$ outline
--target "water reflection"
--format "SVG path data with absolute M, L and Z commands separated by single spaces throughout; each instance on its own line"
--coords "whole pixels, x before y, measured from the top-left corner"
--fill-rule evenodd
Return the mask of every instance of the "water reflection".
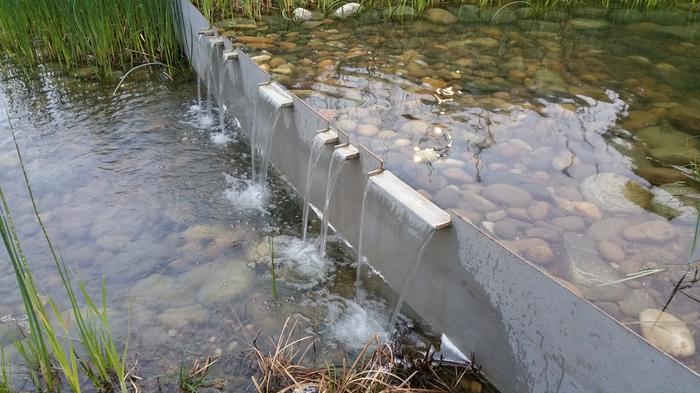
M 359 341 L 369 340 L 374 332 L 374 324 L 348 338 L 342 320 L 355 317 L 352 305 L 354 273 L 342 244 L 329 244 L 330 257 L 322 258 L 313 244 L 300 241 L 301 212 L 298 201 L 279 178 L 270 176 L 265 192 L 251 181 L 249 149 L 230 124 L 222 135 L 218 124 L 202 123 L 200 110 L 195 109 L 196 95 L 191 82 L 166 82 L 157 75 L 143 74 L 124 84 L 116 96 L 111 95 L 112 86 L 69 77 L 45 67 L 30 78 L 13 78 L 1 85 L 43 218 L 69 269 L 92 290 L 98 290 L 102 277 L 106 278 L 109 313 L 115 333 L 123 340 L 129 331 L 129 350 L 137 361 L 146 390 L 155 390 L 155 375 L 175 375 L 183 356 L 223 356 L 226 361 L 213 372 L 235 386 L 248 386 L 250 369 L 241 357 L 262 326 L 264 336 L 277 334 L 289 315 L 301 318 L 305 332 L 324 339 L 316 347 L 319 356 L 336 360 L 356 350 Z M 0 133 L 0 182 L 6 192 L 28 259 L 42 291 L 55 297 L 60 311 L 67 309 L 62 288 L 33 215 L 9 133 Z M 18 337 L 16 316 L 23 314 L 17 287 L 4 253 L 0 253 L 0 323 L 0 336 L 7 355 L 15 354 L 11 342 Z M 278 294 L 273 295 L 268 237 L 276 244 Z M 390 308 L 376 290 L 366 295 L 387 319 Z M 434 340 L 428 334 L 418 340 Z M 8 125 L 3 115 L 1 126 Z
M 695 226 L 697 185 L 690 166 L 700 158 L 697 139 L 700 110 L 699 81 L 695 71 L 700 55 L 696 40 L 699 25 L 683 19 L 678 27 L 665 22 L 644 22 L 613 26 L 606 20 L 572 18 L 567 14 L 556 20 L 519 19 L 514 13 L 510 24 L 458 23 L 444 27 L 421 20 L 403 25 L 321 20 L 300 25 L 279 23 L 273 18 L 259 25 L 259 31 L 236 32 L 239 43 L 266 69 L 342 129 L 384 159 L 385 166 L 441 207 L 455 209 L 525 258 L 565 280 L 603 310 L 639 332 L 639 313 L 644 309 L 664 307 L 676 283 L 687 270 Z M 669 304 L 667 310 L 692 328 L 700 322 L 699 288 L 693 285 Z M 260 48 L 245 35 L 263 35 L 272 41 Z M 682 360 L 693 368 L 700 371 L 698 354 Z

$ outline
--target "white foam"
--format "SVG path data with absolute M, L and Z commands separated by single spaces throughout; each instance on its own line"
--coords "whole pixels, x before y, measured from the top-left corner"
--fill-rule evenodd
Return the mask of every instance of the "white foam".
M 345 299 L 334 295 L 328 300 L 327 331 L 323 333 L 332 340 L 343 344 L 349 349 L 360 350 L 375 336 L 379 336 L 380 342 L 388 342 L 389 334 L 386 328 L 388 317 L 385 306 L 382 302 L 365 299 L 358 303 L 352 300 Z
M 237 210 L 264 210 L 266 196 L 263 188 L 261 185 L 254 183 L 250 180 L 236 178 L 228 174 L 224 174 L 226 181 L 227 187 L 224 193 L 224 197 L 230 201 Z
M 221 132 L 217 132 L 219 133 L 215 133 L 211 134 L 210 138 L 213 143 L 217 145 L 225 145 L 231 141 L 231 137 L 225 133 Z
M 277 236 L 275 240 L 278 255 L 276 261 L 281 264 L 293 269 L 295 277 L 290 277 L 288 284 L 299 289 L 308 289 L 313 287 L 326 281 L 333 270 L 333 263 L 320 254 L 317 245 L 310 242 L 306 242 L 299 238 L 288 236 Z

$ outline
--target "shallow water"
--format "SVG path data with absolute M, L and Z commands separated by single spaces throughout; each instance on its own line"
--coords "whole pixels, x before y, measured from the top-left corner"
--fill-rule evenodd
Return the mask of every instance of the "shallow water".
M 129 332 L 130 362 L 138 361 L 138 372 L 147 391 L 155 391 L 155 383 L 174 384 L 181 361 L 209 355 L 223 357 L 211 373 L 236 391 L 245 390 L 253 371 L 243 355 L 261 328 L 260 344 L 265 348 L 268 336 L 277 336 L 287 317 L 300 318 L 300 334 L 318 337 L 317 355 L 336 361 L 364 346 L 373 335 L 388 338 L 385 321 L 392 311 L 382 294 L 389 290 L 375 277 L 364 278 L 373 283 L 359 303 L 355 300 L 353 259 L 341 242 L 330 242 L 328 256 L 322 258 L 312 240 L 307 244 L 300 239 L 301 206 L 297 197 L 290 193 L 283 182 L 271 174 L 266 190 L 251 181 L 250 148 L 230 123 L 222 135 L 219 125 L 202 118 L 193 82 L 170 82 L 157 75 L 143 74 L 124 84 L 116 96 L 110 96 L 113 86 L 83 79 L 74 79 L 45 66 L 29 77 L 9 78 L 0 85 L 20 145 L 39 209 L 51 236 L 76 279 L 86 283 L 93 296 L 98 297 L 100 281 L 106 279 L 109 313 L 114 332 L 122 341 Z M 33 214 L 4 114 L 0 121 L 0 183 L 7 196 L 28 261 L 42 291 L 54 297 L 61 311 L 67 309 L 60 283 Z M 0 316 L 20 316 L 24 313 L 11 269 L 4 251 L 0 255 Z M 439 336 L 411 326 L 416 324 L 405 318 L 400 325 L 419 344 L 439 343 Z M 5 317 L 0 325 L 2 342 L 7 354 L 13 353 L 12 341 L 18 337 L 17 325 Z M 274 237 L 277 296 L 273 294 L 268 237 Z
M 634 23 L 615 25 L 605 19 L 560 14 L 557 18 L 517 19 L 507 24 L 489 24 L 472 21 L 445 26 L 422 21 L 403 23 L 366 23 L 371 14 L 356 21 L 340 22 L 327 19 L 297 24 L 271 19 L 254 30 L 226 31 L 265 69 L 359 142 L 383 158 L 387 167 L 442 208 L 457 209 L 458 213 L 555 277 L 637 332 L 641 309 L 663 307 L 690 263 L 692 276 L 697 252 L 692 247 L 699 190 L 691 165 L 700 157 L 697 140 L 700 130 L 699 25 L 697 15 L 685 13 L 680 22 L 662 18 L 661 13 L 645 15 Z M 683 320 L 693 334 L 700 322 L 700 287 L 693 285 L 671 300 L 666 311 Z M 700 357 L 696 354 L 680 360 L 700 372 Z

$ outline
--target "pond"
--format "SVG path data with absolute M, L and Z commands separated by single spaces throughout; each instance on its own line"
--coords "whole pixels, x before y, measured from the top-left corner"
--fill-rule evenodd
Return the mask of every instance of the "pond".
M 362 348 L 375 334 L 386 341 L 392 332 L 386 324 L 394 306 L 389 300 L 391 292 L 376 274 L 365 277 L 360 296 L 356 298 L 354 256 L 341 239 L 330 239 L 327 258 L 320 255 L 316 243 L 301 241 L 301 202 L 273 172 L 264 191 L 251 184 L 249 147 L 232 123 L 221 133 L 218 124 L 212 126 L 197 104 L 196 87 L 192 80 L 166 80 L 160 72 L 135 74 L 113 95 L 114 84 L 68 75 L 52 64 L 40 66 L 28 76 L 7 69 L 1 86 L 3 111 L 8 110 L 40 212 L 61 255 L 77 281 L 85 283 L 93 298 L 99 299 L 101 280 L 106 282 L 108 310 L 113 330 L 122 343 L 129 341 L 129 362 L 137 365 L 136 374 L 147 391 L 156 391 L 156 385 L 175 383 L 180 364 L 189 365 L 195 357 L 221 357 L 210 378 L 237 391 L 251 390 L 250 377 L 255 371 L 245 356 L 256 337 L 261 348 L 268 349 L 268 338 L 278 335 L 288 317 L 299 322 L 299 334 L 317 337 L 316 356 L 338 362 Z M 64 315 L 69 313 L 64 291 L 33 212 L 10 132 L 0 134 L 0 182 L 8 199 L 19 236 L 42 294 L 51 295 Z M 11 265 L 4 252 L 0 254 L 0 337 L 8 357 L 16 353 L 12 345 L 27 324 Z M 440 337 L 422 320 L 400 317 L 397 332 L 418 349 L 440 344 Z M 273 279 L 270 258 L 271 241 L 277 270 Z M 0 127 L 7 131 L 10 125 L 3 114 Z
M 693 335 L 700 321 L 700 289 L 691 281 L 697 265 L 695 239 L 697 217 L 700 116 L 700 45 L 700 25 L 694 12 L 661 11 L 648 13 L 580 9 L 573 15 L 558 11 L 539 17 L 511 10 L 490 18 L 470 17 L 473 7 L 445 16 L 400 23 L 381 22 L 380 12 L 370 10 L 356 19 L 340 21 L 313 14 L 310 20 L 299 24 L 276 16 L 255 24 L 245 20 L 217 22 L 220 33 L 230 37 L 263 68 L 340 128 L 385 160 L 385 166 L 440 207 L 455 211 L 628 327 L 652 339 L 647 330 L 650 313 L 642 310 L 664 308 L 681 332 L 683 346 L 660 346 L 696 371 L 700 371 L 700 358 L 696 352 Z M 673 291 L 682 277 L 685 281 L 680 292 Z

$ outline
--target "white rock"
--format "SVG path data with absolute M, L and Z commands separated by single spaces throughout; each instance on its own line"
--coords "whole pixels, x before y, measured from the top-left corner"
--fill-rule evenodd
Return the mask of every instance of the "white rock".
M 342 19 L 350 17 L 358 13 L 362 7 L 360 3 L 347 3 L 336 10 L 333 14 L 334 17 Z
M 665 352 L 672 356 L 680 358 L 685 358 L 691 356 L 695 353 L 696 348 L 694 339 L 687 325 L 679 319 L 672 315 L 657 309 L 645 309 L 640 312 L 639 318 L 642 334 L 647 340 Z
M 595 203 L 603 209 L 612 212 L 638 212 L 643 209 L 627 198 L 625 194 L 625 188 L 630 179 L 622 175 L 614 173 L 601 173 L 587 177 L 581 184 L 581 192 L 585 199 L 590 202 Z
M 312 12 L 303 8 L 300 7 L 293 10 L 293 19 L 296 21 L 301 22 L 310 20 L 312 17 Z

